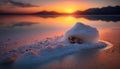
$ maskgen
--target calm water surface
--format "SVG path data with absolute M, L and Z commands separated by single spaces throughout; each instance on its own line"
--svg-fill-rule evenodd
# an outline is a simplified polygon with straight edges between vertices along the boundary
M 103 51 L 91 50 L 83 50 L 75 54 L 74 54 L 67 56 L 61 57 L 57 59 L 55 59 L 49 62 L 47 62 L 43 64 L 34 65 L 28 69 L 32 68 L 37 69 L 120 69 L 120 65 L 119 67 L 120 61 L 120 16 L 114 16 L 110 15 L 106 16 L 100 15 L 102 16 L 97 16 L 93 15 L 95 16 L 0 16 L 0 54 L 1 54 L 8 51 L 12 49 L 15 49 L 21 46 L 28 44 L 33 43 L 39 40 L 46 39 L 44 38 L 59 36 L 64 35 L 64 33 L 74 25 L 75 25 L 76 22 L 81 22 L 91 26 L 95 27 L 99 30 L 100 36 L 100 40 L 103 40 L 111 42 L 113 45 L 113 47 L 109 49 Z M 7 68 L 3 66 L 2 66 L 0 67 L 5 68 Z M 9 66 L 7 67 L 8 68 L 9 68 Z M 10 67 L 12 68 L 11 65 Z

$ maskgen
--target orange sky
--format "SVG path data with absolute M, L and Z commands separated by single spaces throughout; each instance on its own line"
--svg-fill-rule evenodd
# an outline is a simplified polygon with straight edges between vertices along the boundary
M 75 2 L 63 2 L 61 3 L 56 3 L 47 5 L 41 8 L 42 9 L 46 8 L 47 10 L 51 10 L 52 11 L 53 10 L 59 12 L 64 12 L 71 13 L 75 11 L 80 10 L 82 11 L 88 8 L 86 4 L 82 3 L 79 4 Z M 83 6 L 80 6 L 81 5 Z
M 71 13 L 76 11 L 79 10 L 83 11 L 84 10 L 88 8 L 87 5 L 83 4 L 81 4 L 79 5 L 73 2 L 69 2 L 65 3 L 67 2 L 61 2 L 63 3 L 59 3 L 49 4 L 44 6 L 34 7 L 23 7 L 25 8 L 21 7 L 17 7 L 11 8 L 10 9 L 6 7 L 7 8 L 2 8 L 0 9 L 1 11 L 5 11 L 5 13 L 7 9 L 7 12 L 13 12 L 17 13 L 18 11 L 18 13 L 23 12 L 24 13 L 25 12 L 29 13 L 34 12 L 38 12 L 44 10 L 48 11 L 52 11 L 61 12 L 59 13 L 64 12 Z M 81 5 L 83 6 L 80 6 Z
M 53 1 L 48 2 L 50 1 L 42 1 L 34 0 L 36 1 L 29 0 L 31 1 L 30 4 L 39 5 L 36 7 L 18 7 L 14 6 L 16 7 L 11 7 L 7 6 L 7 7 L 3 5 L 4 6 L 0 6 L 0 12 L 4 12 L 19 13 L 32 13 L 46 10 L 47 11 L 54 11 L 62 13 L 62 12 L 71 13 L 76 11 L 79 10 L 83 11 L 89 8 L 93 8 L 106 6 L 111 5 L 115 5 L 113 2 L 109 1 L 100 1 L 100 2 L 97 0 L 87 1 L 89 0 L 55 0 L 55 2 Z M 22 3 L 24 3 L 24 1 L 25 0 L 20 0 L 23 1 Z M 20 2 L 19 0 L 18 2 Z

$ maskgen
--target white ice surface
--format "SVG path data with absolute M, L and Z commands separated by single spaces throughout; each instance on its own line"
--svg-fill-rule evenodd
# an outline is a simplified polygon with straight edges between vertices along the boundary
M 77 37 L 81 39 L 85 42 L 91 42 L 89 43 L 93 42 L 97 42 L 99 37 L 99 33 L 97 29 L 93 27 L 86 25 L 82 23 L 79 22 L 74 25 L 76 26 L 74 26 L 69 30 L 65 33 L 64 39 L 66 42 L 70 42 L 68 41 L 68 37 L 73 36 Z

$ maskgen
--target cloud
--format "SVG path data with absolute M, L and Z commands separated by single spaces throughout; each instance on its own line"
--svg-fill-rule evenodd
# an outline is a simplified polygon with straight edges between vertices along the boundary
M 7 7 L 39 7 L 37 5 L 33 5 L 29 3 L 17 2 L 18 1 L 8 0 L 1 0 L 0 2 L 0 6 Z

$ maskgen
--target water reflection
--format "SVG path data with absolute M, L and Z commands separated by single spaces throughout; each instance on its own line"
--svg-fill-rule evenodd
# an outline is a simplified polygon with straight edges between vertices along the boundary
M 77 21 L 85 22 L 90 21 L 100 21 L 101 20 L 102 21 L 109 22 L 113 21 L 112 22 L 116 23 L 120 21 L 120 16 L 119 15 L 117 16 L 113 15 L 115 16 L 109 15 L 106 16 L 104 15 L 99 16 L 95 15 L 91 15 L 93 16 L 88 15 L 74 16 L 76 15 L 72 16 L 73 15 L 69 16 L 0 16 L 0 27 L 6 27 L 13 26 L 11 27 L 16 26 L 23 26 L 28 25 L 26 26 L 30 25 L 29 26 L 37 23 L 41 23 L 40 22 L 45 24 L 49 23 L 53 23 L 51 24 L 54 25 L 58 26 L 55 24 L 59 23 L 57 24 L 68 25 L 67 23 L 71 24 L 72 22 L 72 24 L 76 22 Z
M 109 22 L 111 21 L 116 22 L 120 21 L 120 16 L 118 15 L 119 16 L 113 15 L 112 16 L 110 15 L 105 16 L 107 15 L 103 15 L 99 16 L 97 15 L 89 16 L 91 15 L 87 16 L 74 16 L 77 18 L 81 18 L 81 17 L 85 18 L 89 20 L 99 20 Z
M 71 15 L 72 17 L 77 18 L 84 18 L 90 20 L 99 20 L 108 22 L 111 21 L 115 22 L 120 21 L 120 16 L 118 15 Z M 55 15 L 57 16 L 45 16 L 42 15 L 38 17 L 47 18 L 55 18 L 60 16 Z
M 16 22 L 18 23 L 14 23 L 11 27 L 11 28 L 19 26 L 30 26 L 34 24 L 36 24 L 36 21 L 35 23 L 33 22 Z
M 80 49 L 78 53 L 66 56 L 67 57 L 62 57 L 62 60 L 61 57 L 55 60 L 50 63 L 49 64 L 48 66 L 44 65 L 45 66 L 41 65 L 43 66 L 38 65 L 38 68 L 43 69 L 50 69 L 48 68 L 55 69 L 78 69 L 82 68 L 83 69 L 87 69 L 92 68 L 92 67 L 90 66 L 95 65 L 96 62 L 99 58 L 99 53 L 100 53 L 98 49 Z M 93 66 L 94 69 L 96 69 L 96 67 L 94 68 Z
M 41 69 L 45 69 L 48 68 L 47 69 L 51 68 L 56 69 L 61 69 L 63 67 L 62 69 L 69 69 L 70 69 L 70 68 L 73 62 L 74 63 L 76 64 L 73 66 L 73 69 L 77 66 L 75 65 L 80 65 L 78 66 L 83 67 L 81 66 L 85 64 L 88 65 L 87 63 L 92 62 L 92 63 L 96 61 L 94 60 L 97 60 L 99 51 L 98 49 L 92 49 L 88 48 L 90 49 L 81 49 L 77 52 L 73 54 L 73 53 L 63 55 L 63 56 L 56 57 L 52 59 L 47 58 L 49 59 L 48 60 L 43 62 L 40 62 L 36 64 L 32 64 L 31 66 L 29 65 L 18 65 L 14 64 L 12 65 L 16 68 L 14 69 L 22 69 L 20 68 L 25 69 L 23 68 L 33 69 L 37 68 Z M 62 66 L 60 67 L 58 67 L 56 68 L 54 67 L 59 65 L 60 66 Z M 46 64 L 47 65 L 49 66 L 47 66 L 46 68 Z M 56 63 L 57 61 L 57 64 Z M 51 64 L 49 65 L 48 64 Z
M 109 16 L 111 15 L 105 16 L 87 16 L 83 15 L 85 16 L 53 16 L 55 17 L 49 16 L 43 16 L 47 18 L 45 18 L 38 16 L 0 16 L 0 46 L 6 46 L 10 45 L 11 48 L 15 46 L 15 47 L 20 46 L 27 43 L 31 43 L 35 41 L 43 39 L 48 37 L 52 37 L 62 35 L 77 22 L 82 22 L 89 25 L 97 28 L 98 29 L 101 36 L 100 35 L 100 39 L 105 40 L 107 38 L 107 40 L 110 41 L 112 40 L 110 36 L 112 35 L 117 42 L 118 38 L 119 32 L 120 27 L 119 29 L 120 24 L 119 19 L 120 16 Z M 106 20 L 106 21 L 102 21 L 100 20 L 102 17 L 102 20 Z M 113 20 L 109 22 L 107 22 L 109 20 Z M 117 20 L 117 22 L 114 22 L 114 20 Z M 106 36 L 106 33 L 110 33 L 108 34 Z M 110 37 L 108 38 L 106 37 Z M 95 20 L 96 19 L 98 20 Z
M 44 39 L 48 37 L 52 37 L 64 35 L 65 32 L 70 28 L 77 22 L 82 22 L 91 26 L 96 27 L 99 31 L 100 35 L 100 39 L 103 40 L 111 42 L 113 45 L 112 49 L 106 51 L 100 52 L 92 50 L 82 50 L 77 54 L 72 55 L 68 56 L 63 56 L 58 59 L 53 61 L 53 62 L 46 64 L 45 65 L 44 69 L 59 69 L 57 68 L 66 69 L 71 69 L 69 68 L 76 69 L 92 69 L 90 68 L 97 69 L 113 69 L 111 68 L 115 69 L 114 67 L 117 69 L 119 62 L 120 61 L 118 61 L 120 57 L 119 52 L 120 38 L 119 40 L 120 30 L 120 16 L 98 16 L 92 16 L 88 15 L 90 16 L 0 16 L 0 54 L 24 45 L 26 44 L 33 43 L 36 41 Z M 111 53 L 111 50 L 115 50 L 115 53 Z M 38 69 L 39 67 L 42 64 L 38 64 Z M 101 64 L 105 66 L 103 68 L 101 65 Z

